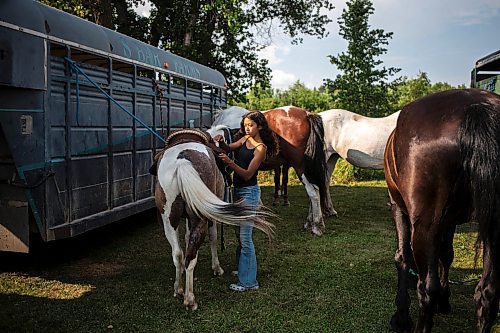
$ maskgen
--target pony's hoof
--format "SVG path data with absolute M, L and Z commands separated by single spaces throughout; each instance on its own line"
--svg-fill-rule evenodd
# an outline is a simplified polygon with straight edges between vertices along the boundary
M 314 227 L 311 230 L 311 232 L 316 236 L 322 236 L 323 232 L 320 228 Z
M 198 305 L 195 300 L 194 294 L 190 293 L 191 294 L 187 295 L 186 296 L 184 299 L 184 305 L 187 311 L 188 310 L 194 311 L 198 309 Z
M 219 266 L 215 268 L 211 268 L 213 269 L 213 272 L 214 276 L 222 276 L 224 274 L 224 270 Z
M 290 206 L 290 202 L 287 200 L 283 202 L 283 206 Z

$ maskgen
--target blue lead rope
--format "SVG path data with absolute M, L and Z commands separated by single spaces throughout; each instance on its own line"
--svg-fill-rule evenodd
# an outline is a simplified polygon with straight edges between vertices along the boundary
M 73 69 L 80 73 L 93 85 L 103 94 L 110 100 L 114 103 L 121 109 L 134 119 L 137 121 L 156 137 L 164 143 L 167 141 L 159 134 L 143 122 L 141 119 L 134 115 L 124 107 L 122 105 L 106 92 L 95 82 L 76 64 L 76 62 L 67 57 L 63 58 L 71 65 Z

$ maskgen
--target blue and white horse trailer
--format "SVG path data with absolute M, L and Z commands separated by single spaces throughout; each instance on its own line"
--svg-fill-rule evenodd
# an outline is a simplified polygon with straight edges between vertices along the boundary
M 187 127 L 207 127 L 211 125 L 213 112 L 226 107 L 226 83 L 223 75 L 214 70 L 82 19 L 31 0 L 1 0 L 0 5 L 0 251 L 28 252 L 30 235 L 37 232 L 45 242 L 74 236 L 142 211 L 154 207 L 154 182 L 148 171 L 156 150 L 164 145 L 163 138 L 172 129 Z

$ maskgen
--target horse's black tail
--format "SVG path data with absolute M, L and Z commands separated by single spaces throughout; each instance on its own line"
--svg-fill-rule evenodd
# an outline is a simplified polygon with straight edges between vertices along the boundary
M 318 186 L 320 193 L 320 198 L 321 206 L 323 210 L 327 207 L 327 197 L 329 189 L 326 181 L 327 169 L 324 136 L 324 130 L 322 118 L 318 114 L 312 113 L 308 113 L 308 118 L 311 128 L 310 134 L 308 140 L 305 153 L 305 169 L 304 173 L 307 179 L 313 184 Z
M 500 194 L 499 190 L 500 178 L 500 115 L 488 104 L 482 103 L 470 105 L 465 111 L 465 117 L 460 126 L 458 134 L 459 146 L 465 178 L 467 182 L 466 186 L 470 188 L 472 204 L 471 218 L 479 223 L 478 243 L 480 240 L 491 245 L 500 240 L 500 230 L 496 216 L 500 211 L 498 199 Z

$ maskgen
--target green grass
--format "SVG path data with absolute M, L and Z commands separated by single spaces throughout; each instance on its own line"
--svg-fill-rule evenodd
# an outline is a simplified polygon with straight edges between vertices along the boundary
M 234 294 L 227 286 L 236 280 L 228 274 L 234 267 L 236 241 L 232 228 L 225 228 L 226 251 L 219 253 L 221 263 L 226 272 L 223 277 L 212 277 L 208 244 L 202 247 L 195 273 L 195 293 L 199 306 L 196 312 L 185 311 L 181 300 L 173 297 L 173 283 L 175 275 L 168 242 L 152 211 L 90 233 L 82 237 L 49 244 L 32 256 L 0 255 L 0 331 L 73 332 L 349 332 L 387 332 L 388 322 L 395 308 L 396 273 L 393 261 L 395 246 L 395 234 L 387 203 L 387 191 L 382 181 L 330 187 L 339 217 L 326 219 L 326 232 L 320 239 L 302 230 L 308 207 L 305 191 L 301 186 L 290 186 L 291 207 L 276 207 L 275 212 L 281 217 L 276 223 L 276 237 L 270 246 L 262 233 L 256 231 L 255 238 L 259 267 L 258 278 L 262 288 L 258 291 Z M 474 284 L 452 285 L 452 315 L 435 317 L 435 332 L 474 332 L 475 314 L 473 300 Z M 460 227 L 455 238 L 456 263 L 451 272 L 451 280 L 462 280 L 477 276 L 473 261 L 474 228 L 469 225 Z M 268 205 L 272 199 L 272 189 L 266 185 L 263 189 L 263 201 Z M 416 320 L 417 304 L 415 291 L 411 291 L 412 299 L 412 315 Z

